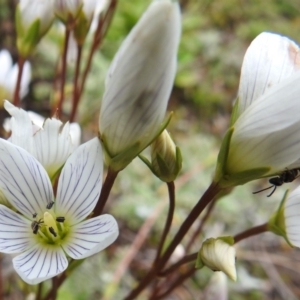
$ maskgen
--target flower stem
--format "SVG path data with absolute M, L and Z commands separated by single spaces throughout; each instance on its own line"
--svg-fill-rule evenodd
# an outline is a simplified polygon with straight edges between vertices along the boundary
M 186 219 L 183 223 L 169 246 L 164 254 L 160 260 L 160 269 L 162 269 L 167 262 L 170 257 L 177 246 L 182 240 L 195 221 L 210 202 L 211 202 L 221 189 L 217 184 L 213 182 L 206 191 L 195 206 L 194 207 Z
M 43 282 L 42 282 L 38 284 L 38 287 L 36 297 L 35 299 L 38 300 L 40 300 L 42 295 L 43 286 Z
M 196 270 L 194 266 L 191 266 L 185 273 L 178 276 L 176 280 L 172 283 L 166 291 L 159 295 L 154 295 L 154 297 L 151 297 L 150 300 L 153 300 L 166 299 L 165 297 L 173 291 L 176 287 L 180 285 L 187 279 L 193 275 L 197 269 Z
M 20 106 L 20 96 L 21 82 L 23 73 L 23 69 L 25 61 L 26 60 L 22 57 L 19 57 L 18 62 L 18 73 L 17 80 L 14 92 L 13 100 L 13 104 L 18 107 Z
M 158 263 L 165 240 L 168 234 L 172 223 L 175 207 L 175 186 L 174 181 L 170 182 L 167 182 L 169 197 L 169 209 L 167 218 L 162 236 L 157 250 L 157 254 L 155 259 L 154 261 L 154 265 L 156 265 Z
M 205 223 L 209 217 L 212 211 L 217 200 L 215 198 L 209 205 L 205 213 L 205 214 L 201 220 L 199 224 L 197 229 L 194 232 L 187 245 L 185 249 L 186 253 L 188 253 L 193 244 L 195 240 L 200 234 L 202 231 L 203 227 Z
M 108 198 L 112 187 L 119 172 L 117 171 L 113 171 L 113 170 L 109 168 L 107 174 L 104 184 L 103 184 L 100 196 L 95 208 L 94 211 L 93 218 L 102 214 L 103 210 Z
M 208 188 L 198 202 L 194 207 L 186 219 L 183 223 L 169 246 L 163 255 L 155 266 L 151 268 L 147 275 L 142 279 L 137 287 L 131 291 L 131 292 L 128 296 L 123 299 L 126 300 L 130 300 L 135 299 L 154 278 L 165 265 L 175 249 L 180 242 L 198 217 L 205 208 L 214 198 L 218 194 L 221 189 L 217 183 L 213 182 Z
M 78 44 L 77 47 L 77 55 L 75 71 L 73 86 L 73 102 L 72 109 L 70 117 L 70 122 L 74 122 L 78 106 L 80 98 L 80 94 L 79 92 L 80 88 L 79 87 L 79 83 L 78 79 L 79 77 L 80 67 L 82 55 L 82 46 Z
M 159 273 L 159 276 L 165 276 L 173 272 L 178 269 L 178 268 L 184 264 L 195 261 L 197 258 L 198 252 L 194 253 L 193 253 L 184 257 L 177 262 L 175 263 L 165 270 Z
M 261 233 L 269 231 L 268 228 L 268 224 L 266 223 L 249 229 L 242 232 L 234 236 L 234 240 L 235 244 L 241 241 L 242 240 L 252 236 L 257 235 Z
M 88 58 L 87 63 L 84 70 L 79 91 L 79 98 L 81 94 L 82 94 L 87 77 L 91 66 L 92 59 L 96 50 L 97 50 L 106 34 L 113 17 L 116 8 L 117 2 L 117 0 L 111 0 L 109 7 L 104 17 L 100 17 L 98 25 L 95 33 L 94 38 Z
M 62 114 L 62 110 L 64 98 L 64 94 L 66 75 L 67 56 L 67 55 L 69 39 L 70 34 L 70 30 L 69 26 L 66 26 L 65 35 L 64 47 L 63 51 L 62 62 L 61 81 L 60 88 L 59 99 L 57 107 L 57 111 L 59 116 L 63 115 Z

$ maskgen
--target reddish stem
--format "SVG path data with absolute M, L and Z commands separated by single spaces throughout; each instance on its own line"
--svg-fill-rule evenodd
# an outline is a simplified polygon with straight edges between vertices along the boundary
M 269 231 L 267 222 L 264 224 L 260 225 L 249 229 L 238 234 L 234 236 L 234 240 L 235 244 L 249 237 L 260 234 L 264 232 L 265 232 Z
M 57 110 L 58 116 L 61 116 L 62 114 L 62 110 L 64 98 L 64 93 L 66 77 L 67 56 L 68 46 L 70 34 L 70 30 L 68 26 L 66 26 L 65 35 L 64 47 L 63 51 L 62 62 L 61 81 L 59 97 L 58 105 L 57 106 Z
M 117 5 L 117 0 L 111 0 L 110 5 L 104 17 L 99 19 L 99 21 L 94 37 L 93 43 L 90 51 L 85 69 L 83 73 L 82 79 L 79 91 L 79 98 L 81 94 L 82 94 L 87 77 L 88 76 L 91 65 L 92 59 L 96 50 L 98 49 L 106 34 L 110 24 Z
M 108 198 L 113 185 L 117 176 L 119 172 L 113 171 L 113 170 L 109 168 L 107 174 L 104 184 L 103 184 L 100 196 L 95 208 L 94 211 L 93 218 L 102 214 L 103 210 Z
M 78 106 L 80 98 L 80 95 L 79 91 L 80 89 L 78 80 L 79 78 L 80 67 L 82 55 L 82 46 L 78 44 L 77 47 L 77 55 L 75 71 L 73 86 L 73 102 L 72 109 L 70 117 L 70 122 L 74 122 Z
M 163 255 L 158 262 L 148 273 L 140 282 L 138 286 L 130 292 L 128 296 L 123 299 L 125 300 L 131 300 L 136 298 L 144 289 L 155 277 L 158 273 L 165 265 L 175 249 L 184 237 L 194 222 L 209 203 L 211 202 L 221 189 L 217 184 L 213 182 L 206 191 L 197 203 L 181 226 L 171 243 Z
M 175 207 L 175 185 L 173 181 L 167 183 L 169 196 L 169 209 L 167 218 L 162 236 L 157 250 L 157 254 L 155 259 L 154 261 L 154 265 L 156 265 L 158 263 L 165 241 L 170 229 L 172 223 Z
M 21 83 L 23 72 L 24 65 L 25 63 L 25 59 L 21 57 L 19 57 L 18 62 L 18 73 L 17 80 L 14 92 L 13 100 L 13 104 L 18 107 L 20 107 L 20 95 Z

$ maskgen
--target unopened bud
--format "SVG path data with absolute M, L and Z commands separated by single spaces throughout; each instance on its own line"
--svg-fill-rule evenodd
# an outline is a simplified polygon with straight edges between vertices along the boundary
M 201 267 L 204 265 L 214 271 L 221 271 L 225 273 L 228 277 L 235 281 L 237 276 L 236 274 L 235 261 L 235 250 L 233 246 L 232 247 L 233 241 L 233 237 L 221 237 L 216 239 L 212 238 L 208 239 L 203 243 L 198 255 L 196 267 Z
M 157 177 L 166 182 L 170 182 L 175 180 L 178 174 L 181 169 L 182 164 L 182 160 L 181 153 L 178 147 L 177 148 L 166 129 L 155 139 L 155 140 L 151 145 L 151 156 L 152 170 Z
M 28 56 L 34 49 L 42 37 L 47 32 L 51 25 L 54 19 L 53 2 L 48 0 L 21 0 L 17 8 L 16 15 L 17 42 L 17 46 L 20 54 L 24 58 Z

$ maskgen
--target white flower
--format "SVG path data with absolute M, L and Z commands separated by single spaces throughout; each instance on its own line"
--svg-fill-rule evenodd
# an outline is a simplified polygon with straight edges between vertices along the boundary
M 14 94 L 18 74 L 19 70 L 18 65 L 13 63 L 10 53 L 6 50 L 2 50 L 0 53 L 0 67 L 1 65 L 0 72 L 0 101 L 2 102 L 5 98 L 12 99 Z M 21 99 L 26 95 L 28 91 L 28 87 L 31 79 L 31 67 L 30 62 L 26 61 L 23 68 L 23 72 L 22 77 L 20 90 L 19 95 Z
M 21 253 L 13 259 L 13 264 L 16 271 L 24 281 L 30 284 L 36 284 L 61 273 L 67 268 L 68 264 L 67 256 L 76 259 L 83 259 L 100 251 L 112 243 L 118 237 L 118 227 L 114 218 L 108 214 L 85 220 L 93 210 L 97 202 L 101 189 L 103 168 L 101 147 L 98 139 L 95 138 L 76 149 L 66 162 L 58 182 L 57 195 L 55 199 L 49 178 L 43 167 L 33 156 L 23 149 L 4 140 L 0 139 L 0 187 L 4 195 L 19 213 L 15 212 L 0 204 L 0 252 L 9 253 Z
M 152 3 L 122 44 L 110 67 L 106 78 L 105 93 L 102 102 L 99 124 L 101 138 L 108 154 L 112 158 L 129 149 L 136 147 L 127 158 L 128 162 L 119 168 L 122 169 L 158 135 L 158 131 L 164 118 L 176 70 L 176 58 L 181 29 L 181 18 L 178 4 L 168 0 L 152 1 Z
M 83 0 L 54 0 L 54 10 L 57 17 L 65 23 L 72 20 L 76 19 L 83 5 Z
M 288 195 L 284 202 L 284 222 L 285 228 L 283 228 L 286 234 L 286 237 L 289 242 L 294 246 L 300 248 L 300 187 L 298 187 L 290 193 Z
M 20 0 L 19 4 L 21 24 L 20 24 L 25 32 L 29 30 L 32 24 L 38 20 L 39 22 L 39 34 L 40 36 L 44 35 L 51 25 L 54 18 L 54 13 L 53 0 Z
M 221 271 L 225 273 L 228 277 L 235 281 L 237 276 L 236 274 L 235 261 L 235 250 L 233 246 L 231 246 L 226 242 L 220 238 L 216 239 L 210 238 L 203 243 L 199 253 L 200 258 L 203 264 L 209 268 L 214 271 Z
M 54 118 L 45 120 L 43 127 L 38 127 L 38 124 L 33 120 L 32 122 L 32 116 L 25 111 L 16 107 L 6 100 L 4 106 L 12 117 L 10 120 L 10 125 L 12 133 L 9 139 L 10 142 L 23 148 L 33 155 L 43 166 L 47 171 L 51 179 L 65 162 L 69 156 L 79 144 L 80 140 L 80 128 L 78 124 L 73 123 L 73 125 L 68 123 L 64 124 L 59 120 Z M 39 125 L 41 120 L 38 119 Z
M 230 186 L 244 183 L 248 181 L 281 173 L 285 170 L 300 166 L 298 161 L 300 150 L 300 140 L 299 136 L 300 126 L 300 116 L 298 112 L 300 108 L 299 94 L 300 94 L 299 49 L 294 42 L 278 35 L 263 33 L 253 42 L 247 51 L 243 64 L 238 98 L 234 108 L 231 123 L 232 127 L 228 131 L 224 139 L 219 156 L 215 181 L 223 178 L 221 186 Z

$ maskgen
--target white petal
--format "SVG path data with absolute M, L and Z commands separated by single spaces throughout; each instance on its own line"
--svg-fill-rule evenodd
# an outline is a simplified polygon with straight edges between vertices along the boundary
M 300 247 L 300 187 L 298 187 L 288 195 L 288 197 L 284 205 L 285 224 L 287 236 L 289 241 L 296 247 Z
M 0 252 L 7 253 L 19 253 L 24 251 L 28 249 L 36 243 L 30 226 L 30 221 L 26 219 L 22 216 L 14 212 L 8 208 L 0 204 Z
M 110 215 L 105 214 L 85 221 L 70 228 L 70 236 L 68 236 L 68 243 L 62 246 L 68 255 L 74 259 L 82 259 L 92 255 L 104 249 L 114 242 L 118 236 L 119 232 L 117 223 L 115 219 Z
M 81 129 L 79 124 L 77 123 L 70 123 L 70 134 L 73 146 L 74 146 L 74 149 L 78 147 L 80 145 L 81 135 Z
M 300 70 L 300 62 L 299 47 L 291 40 L 281 35 L 264 32 L 255 38 L 249 47 L 245 55 L 242 67 L 238 98 L 239 96 L 239 106 L 240 112 L 243 112 L 252 102 L 257 100 L 268 89 Z
M 106 79 L 106 86 L 100 114 L 100 132 L 106 139 L 108 149 L 112 157 L 141 139 L 145 145 L 150 142 L 163 119 L 165 114 L 176 71 L 176 56 L 180 35 L 180 13 L 178 5 L 167 0 L 153 2 L 127 37 L 115 57 L 109 69 Z
M 7 50 L 4 50 L 0 51 L 0 64 L 1 68 L 0 73 L 0 85 L 4 87 L 6 86 L 7 79 L 7 75 L 13 64 L 12 59 L 10 54 Z
M 10 123 L 11 135 L 9 139 L 11 143 L 12 143 L 23 148 L 32 154 L 33 143 L 32 132 L 33 129 L 31 120 L 27 112 L 20 108 L 16 107 L 8 101 L 6 99 L 4 102 L 4 106 L 6 110 L 11 116 Z
M 31 284 L 37 284 L 48 279 L 53 277 L 61 273 L 66 269 L 68 265 L 68 261 L 61 247 L 55 246 L 48 246 L 39 244 L 22 254 L 17 256 L 13 260 L 13 264 L 16 271 L 19 275 L 26 283 Z
M 53 202 L 53 190 L 48 176 L 45 170 L 37 160 L 25 150 L 7 141 L 0 139 L 0 187 L 8 201 L 24 215 L 30 219 L 34 213 L 42 215 L 48 203 Z
M 74 146 L 71 139 L 70 132 L 70 127 L 68 122 L 63 127 L 63 123 L 59 120 L 53 118 L 51 119 L 46 119 L 44 124 L 43 129 L 39 130 L 34 136 L 34 149 L 33 153 L 32 153 L 48 172 L 50 179 L 57 172 L 66 161 L 69 156 L 74 150 Z
M 27 113 L 29 116 L 33 124 L 37 126 L 39 129 L 42 128 L 44 123 L 45 119 L 44 117 L 32 111 L 28 111 Z M 36 132 L 34 129 L 34 133 Z
M 59 179 L 57 192 L 56 209 L 56 215 L 64 216 L 70 224 L 75 224 L 81 221 L 92 212 L 98 200 L 102 185 L 103 165 L 103 159 L 101 146 L 98 138 L 94 138 L 76 149 L 66 162 Z
M 299 157 L 300 149 L 300 141 L 299 137 L 300 127 L 300 119 L 298 113 L 300 110 L 300 103 L 299 99 L 300 89 L 300 73 L 292 76 L 268 91 L 257 101 L 253 102 L 234 124 L 235 130 L 232 137 L 230 151 L 228 160 L 230 165 L 230 170 L 235 172 L 262 167 L 272 167 L 276 171 L 283 170 L 287 167 L 295 162 Z M 282 102 L 284 98 L 284 106 Z

